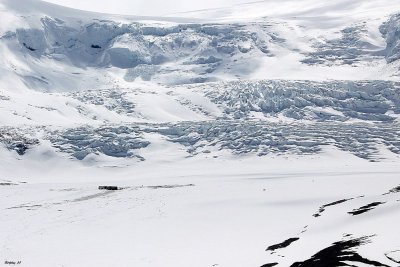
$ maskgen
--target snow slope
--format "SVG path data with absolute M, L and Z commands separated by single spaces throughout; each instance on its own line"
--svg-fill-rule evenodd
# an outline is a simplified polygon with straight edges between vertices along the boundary
M 341 266 L 398 266 L 400 245 L 398 228 L 400 196 L 400 83 L 399 79 L 400 51 L 400 4 L 393 0 L 349 1 L 283 0 L 261 1 L 225 8 L 176 14 L 166 17 L 125 16 L 93 13 L 63 7 L 36 0 L 0 0 L 0 211 L 0 264 L 30 266 Z M 98 190 L 100 185 L 114 185 L 122 189 L 115 191 Z
M 371 1 L 368 5 L 363 1 L 349 3 L 342 1 L 333 5 L 302 2 L 303 9 L 296 8 L 300 5 L 287 0 L 278 5 L 276 0 L 240 6 L 229 11 L 223 10 L 216 11 L 230 16 L 206 20 L 207 16 L 220 17 L 212 11 L 189 14 L 192 19 L 180 18 L 141 18 L 103 15 L 72 10 L 34 0 L 26 0 L 22 6 L 16 1 L 2 0 L 0 10 L 3 21 L 0 30 L 1 42 L 2 66 L 1 76 L 2 87 L 29 88 L 50 91 L 67 91 L 88 89 L 92 86 L 106 88 L 132 82 L 139 79 L 165 84 L 199 83 L 243 78 L 324 80 L 329 79 L 373 80 L 380 79 L 396 79 L 398 51 L 398 37 L 395 32 L 398 19 L 395 14 L 397 1 Z M 242 10 L 246 20 L 237 20 L 237 9 Z M 51 65 L 52 72 L 47 71 Z

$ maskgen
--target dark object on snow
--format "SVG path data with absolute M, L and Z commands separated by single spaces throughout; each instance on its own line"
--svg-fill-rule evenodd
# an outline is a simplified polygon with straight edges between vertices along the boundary
M 266 264 L 265 264 L 262 266 L 260 267 L 272 267 L 278 265 L 278 263 L 268 263 Z
M 99 186 L 98 189 L 101 190 L 118 190 L 120 189 L 116 186 Z
M 23 43 L 24 47 L 31 51 L 35 51 L 38 49 L 33 48 L 25 43 Z
M 296 237 L 297 238 L 290 238 L 286 240 L 281 243 L 269 246 L 266 250 L 267 251 L 273 251 L 279 249 L 285 248 L 289 246 L 294 242 L 300 239 Z
M 91 47 L 91 48 L 100 49 L 101 49 L 101 46 L 92 44 Z
M 303 262 L 297 262 L 291 265 L 291 267 L 322 267 L 345 266 L 355 266 L 354 263 L 362 263 L 366 265 L 373 266 L 382 266 L 389 267 L 389 266 L 376 261 L 370 260 L 361 256 L 354 249 L 360 246 L 369 242 L 369 237 L 363 237 L 359 238 L 341 241 L 333 243 L 331 246 L 324 249 L 317 253 L 309 259 Z

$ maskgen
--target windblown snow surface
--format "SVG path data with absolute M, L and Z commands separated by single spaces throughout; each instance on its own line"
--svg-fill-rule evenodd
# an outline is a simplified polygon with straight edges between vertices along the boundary
M 0 0 L 0 265 L 41 266 L 169 266 L 173 267 L 328 266 L 400 266 L 400 71 L 400 3 L 396 0 L 268 0 L 226 8 L 177 14 L 161 18 L 108 15 L 74 10 L 34 0 Z M 117 186 L 119 190 L 99 190 L 98 186 Z

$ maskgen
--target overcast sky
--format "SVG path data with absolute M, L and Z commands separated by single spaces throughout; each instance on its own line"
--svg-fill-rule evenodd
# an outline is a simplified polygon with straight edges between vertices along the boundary
M 47 0 L 45 1 L 84 10 L 106 13 L 137 15 L 156 16 L 169 14 L 178 12 L 182 12 L 196 10 L 229 6 L 240 3 L 252 2 L 250 0 Z

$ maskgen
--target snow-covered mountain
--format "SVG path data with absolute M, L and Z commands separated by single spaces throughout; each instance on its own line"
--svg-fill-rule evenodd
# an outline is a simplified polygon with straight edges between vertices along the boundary
M 167 17 L 120 16 L 87 12 L 63 7 L 36 0 L 0 0 L 0 207 L 4 220 L 0 220 L 0 261 L 21 263 L 26 266 L 335 266 L 397 266 L 400 260 L 399 230 L 394 225 L 399 220 L 400 126 L 400 4 L 394 0 L 346 0 L 328 1 L 306 0 L 267 0 L 218 9 L 175 14 Z M 117 185 L 121 191 L 98 191 L 98 185 Z
M 164 84 L 182 84 L 243 79 L 302 79 L 310 80 L 333 79 L 368 80 L 384 79 L 396 80 L 399 54 L 399 37 L 396 31 L 399 21 L 396 11 L 397 3 L 393 1 L 368 1 L 341 1 L 329 4 L 312 1 L 283 1 L 269 1 L 237 6 L 237 8 L 186 14 L 192 18 L 143 18 L 110 16 L 76 11 L 33 0 L 19 1 L 3 0 L 1 4 L 2 25 L 0 29 L 2 64 L 1 79 L 4 86 L 52 91 L 65 91 L 89 89 L 94 86 L 104 88 L 115 86 L 127 86 L 138 79 Z M 53 72 L 47 71 L 50 65 Z

